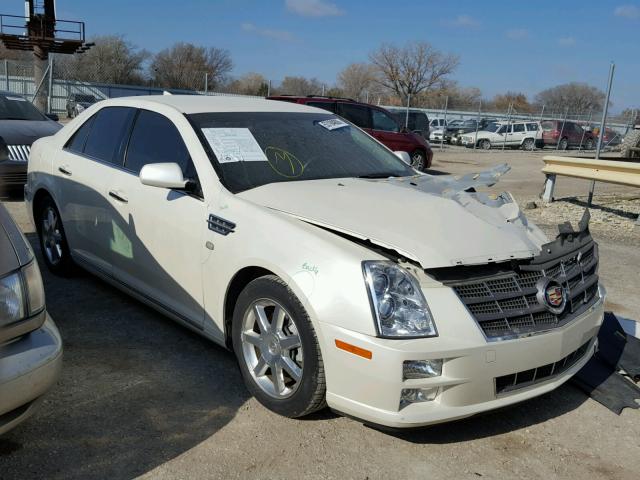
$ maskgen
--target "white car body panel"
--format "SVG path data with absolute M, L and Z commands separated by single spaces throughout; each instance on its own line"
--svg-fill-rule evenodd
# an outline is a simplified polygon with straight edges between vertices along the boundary
M 341 179 L 275 183 L 233 194 L 222 185 L 202 144 L 184 114 L 204 112 L 327 112 L 298 104 L 229 97 L 157 96 L 106 100 L 87 109 L 53 137 L 34 142 L 26 190 L 28 209 L 32 215 L 35 195 L 46 190 L 60 206 L 64 225 L 78 222 L 69 239 L 74 258 L 110 282 L 194 330 L 223 345 L 227 344 L 228 320 L 225 303 L 230 284 L 242 269 L 262 269 L 281 277 L 304 305 L 317 333 L 326 373 L 328 406 L 375 423 L 393 426 L 416 426 L 462 417 L 540 395 L 566 381 L 588 359 L 588 355 L 570 371 L 548 381 L 500 398 L 493 391 L 493 377 L 561 359 L 596 335 L 603 313 L 603 299 L 564 328 L 528 338 L 488 343 L 479 326 L 454 291 L 425 273 L 424 269 L 529 258 L 538 254 L 546 239 L 538 228 L 528 223 L 511 197 L 505 194 L 496 199 L 460 191 L 474 186 L 457 177 L 438 178 L 425 175 L 395 180 Z M 113 168 L 111 173 L 103 172 L 96 162 L 65 152 L 62 147 L 81 124 L 100 109 L 110 106 L 127 106 L 155 111 L 167 117 L 177 127 L 192 158 L 204 194 L 201 200 L 171 190 L 141 185 L 137 176 Z M 440 336 L 432 338 L 390 340 L 378 337 L 363 275 L 362 261 L 388 259 L 386 249 L 406 259 L 401 264 L 415 275 L 432 312 Z M 414 387 L 436 385 L 443 389 L 437 401 L 398 409 L 403 359 L 446 358 L 442 377 L 409 382 Z M 222 235 L 206 228 L 209 214 L 235 224 L 232 234 Z M 336 348 L 336 338 L 373 352 L 371 361 Z M 68 164 L 73 178 L 81 186 L 69 188 L 69 180 L 58 169 Z M 82 231 L 103 245 L 99 248 L 81 239 Z M 128 200 L 125 204 L 108 195 L 113 189 Z M 94 238 L 98 231 L 111 233 L 104 238 Z M 90 189 L 94 205 L 84 189 Z

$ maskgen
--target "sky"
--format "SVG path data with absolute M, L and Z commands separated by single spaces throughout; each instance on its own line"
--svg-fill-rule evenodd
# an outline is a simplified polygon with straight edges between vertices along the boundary
M 122 34 L 135 45 L 155 53 L 178 41 L 229 49 L 234 63 L 233 77 L 250 72 L 259 72 L 276 83 L 287 75 L 315 77 L 329 85 L 334 84 L 338 72 L 350 63 L 366 61 L 369 53 L 384 42 L 400 45 L 415 40 L 428 42 L 441 51 L 460 56 L 460 65 L 453 77 L 460 85 L 479 87 L 486 99 L 509 90 L 522 92 L 530 96 L 548 87 L 573 81 L 585 82 L 605 90 L 610 61 L 616 64 L 612 102 L 614 112 L 630 107 L 640 108 L 640 0 L 482 1 L 366 0 L 123 0 L 57 0 L 57 18 L 86 21 L 87 35 Z M 3 0 L 3 4 L 15 3 L 15 13 L 21 13 L 22 0 Z

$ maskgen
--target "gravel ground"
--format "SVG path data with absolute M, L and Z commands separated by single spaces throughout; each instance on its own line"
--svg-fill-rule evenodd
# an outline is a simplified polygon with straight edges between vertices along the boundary
M 640 471 L 640 410 L 626 410 L 618 417 L 568 384 L 526 403 L 455 423 L 403 432 L 382 432 L 326 411 L 305 420 L 289 420 L 270 413 L 247 395 L 232 354 L 196 336 L 88 274 L 61 280 L 44 272 L 48 305 L 65 341 L 64 373 L 37 416 L 0 439 L 0 478 L 94 479 L 143 477 L 169 479 L 200 478 L 353 478 L 357 479 L 378 478 L 596 478 L 637 479 Z M 640 229 L 632 226 L 639 209 L 638 192 L 620 187 L 599 185 L 596 191 L 592 230 L 601 247 L 601 275 L 609 291 L 609 309 L 636 320 L 639 313 Z M 542 185 L 540 154 L 517 152 L 470 152 L 459 149 L 436 151 L 435 171 L 458 173 L 476 171 L 506 160 L 514 168 L 494 189 L 512 191 L 522 205 L 535 200 L 539 207 L 526 213 L 550 234 L 561 221 L 578 222 L 589 182 L 561 179 L 556 194 L 563 200 L 543 207 L 537 197 Z M 33 243 L 35 239 L 21 202 L 8 202 L 8 207 Z

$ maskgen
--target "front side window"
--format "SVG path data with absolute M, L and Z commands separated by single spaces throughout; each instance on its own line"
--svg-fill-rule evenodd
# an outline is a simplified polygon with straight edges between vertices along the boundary
M 415 171 L 367 134 L 331 114 L 273 112 L 230 113 L 205 113 L 189 115 L 216 170 L 227 188 L 235 193 L 275 182 L 301 181 L 332 178 L 351 178 L 355 177 L 374 178 L 401 177 L 415 175 Z
M 340 103 L 337 113 L 357 126 L 361 128 L 371 128 L 371 123 L 370 108 L 362 105 L 345 103 Z
M 89 156 L 105 162 L 117 165 L 122 165 L 122 154 L 125 141 L 125 137 L 129 130 L 131 122 L 135 113 L 134 109 L 126 107 L 105 107 L 96 114 L 84 148 L 84 153 Z
M 145 110 L 140 110 L 136 118 L 128 144 L 125 163 L 125 168 L 138 174 L 144 165 L 155 163 L 177 163 L 182 168 L 183 174 L 186 178 L 192 178 L 194 173 L 189 153 L 175 125 L 167 118 L 160 114 Z
M 392 132 L 398 132 L 399 128 L 397 122 L 392 118 L 384 112 L 376 109 L 372 109 L 372 128 L 375 130 L 387 131 Z
M 496 133 L 501 134 L 505 134 L 507 131 L 507 125 L 503 125 L 501 126 L 500 126 Z

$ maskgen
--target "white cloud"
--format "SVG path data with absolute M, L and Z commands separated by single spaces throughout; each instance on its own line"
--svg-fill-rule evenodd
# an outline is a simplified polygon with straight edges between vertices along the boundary
M 323 0 L 286 0 L 286 6 L 288 10 L 301 16 L 314 17 L 335 16 L 339 16 L 344 14 L 343 10 L 333 3 L 327 2 Z
M 529 35 L 529 31 L 526 29 L 518 28 L 516 29 L 511 29 L 506 32 L 506 36 L 510 39 L 516 40 L 521 39 L 527 38 Z
M 446 22 L 446 24 L 455 27 L 475 27 L 480 25 L 480 22 L 471 16 L 465 14 L 461 14 L 456 17 L 453 21 Z
M 283 41 L 290 41 L 294 40 L 293 34 L 287 31 L 281 30 L 266 29 L 258 27 L 252 23 L 247 22 L 241 24 L 241 28 L 243 31 L 253 33 L 261 36 L 278 40 Z
M 631 19 L 640 19 L 640 7 L 633 5 L 623 5 L 616 7 L 614 11 L 614 15 L 617 16 L 626 18 Z
M 577 43 L 574 37 L 563 37 L 558 39 L 558 44 L 561 46 L 568 47 L 573 46 Z

